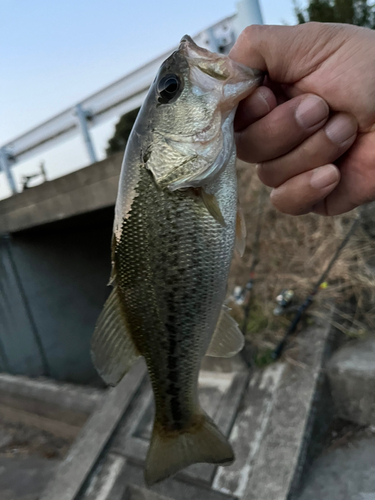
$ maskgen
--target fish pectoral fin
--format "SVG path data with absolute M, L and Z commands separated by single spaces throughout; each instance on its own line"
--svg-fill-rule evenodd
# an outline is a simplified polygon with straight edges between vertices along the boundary
M 221 224 L 221 226 L 226 227 L 226 224 L 216 197 L 212 194 L 207 193 L 202 187 L 199 191 L 203 202 L 208 211 L 212 216 L 215 220 Z
M 225 437 L 210 418 L 202 412 L 193 421 L 191 428 L 184 429 L 178 432 L 174 431 L 169 434 L 155 422 L 150 445 L 146 461 L 145 474 L 146 485 L 150 486 L 174 474 L 180 470 L 194 463 L 209 463 L 225 465 L 230 465 L 234 460 L 234 454 L 231 446 Z
M 212 337 L 211 342 L 206 353 L 206 356 L 217 357 L 223 357 L 228 358 L 233 356 L 239 352 L 244 346 L 244 337 L 237 323 L 230 315 L 226 306 L 223 306 L 220 314 L 219 319 Z
M 246 245 L 246 226 L 244 216 L 240 205 L 238 205 L 237 213 L 236 218 L 236 234 L 235 247 L 241 257 L 243 257 L 245 251 Z
M 117 288 L 114 288 L 106 302 L 97 322 L 91 342 L 91 351 L 93 363 L 100 375 L 106 383 L 112 386 L 117 385 L 119 382 L 132 366 L 136 360 L 140 355 L 136 348 L 126 327 L 125 323 L 125 319 L 122 311 Z

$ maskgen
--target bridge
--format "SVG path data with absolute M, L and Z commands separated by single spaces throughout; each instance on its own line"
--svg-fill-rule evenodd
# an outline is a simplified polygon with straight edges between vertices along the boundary
M 16 194 L 18 190 L 12 170 L 17 165 L 41 152 L 69 139 L 78 134 L 82 137 L 90 163 L 95 163 L 98 159 L 90 130 L 114 117 L 122 115 L 141 106 L 150 85 L 160 65 L 171 52 L 166 52 L 139 68 L 49 119 L 36 127 L 0 146 L 0 171 L 5 173 L 12 194 Z M 262 24 L 262 17 L 258 0 L 241 0 L 238 4 L 238 12 L 200 32 L 194 38 L 199 45 L 215 52 L 228 53 L 239 33 L 249 24 Z
M 44 375 L 57 379 L 83 383 L 99 382 L 91 362 L 89 344 L 96 320 L 110 290 L 106 286 L 110 272 L 110 243 L 113 219 L 113 213 L 122 158 L 121 153 L 98 162 L 90 132 L 93 127 L 116 115 L 120 115 L 140 106 L 160 64 L 169 54 L 162 54 L 154 60 L 6 144 L 0 147 L 0 170 L 5 173 L 13 195 L 0 201 L 0 371 L 31 376 Z M 90 164 L 65 176 L 44 183 L 19 193 L 12 170 L 23 161 L 78 133 L 82 135 Z M 238 5 L 238 12 L 203 31 L 194 38 L 199 45 L 227 54 L 241 30 L 248 24 L 262 22 L 259 6 L 257 0 L 242 0 Z

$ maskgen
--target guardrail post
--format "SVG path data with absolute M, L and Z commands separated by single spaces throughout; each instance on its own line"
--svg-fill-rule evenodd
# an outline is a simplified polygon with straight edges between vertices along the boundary
M 89 113 L 83 109 L 81 104 L 77 104 L 75 107 L 75 113 L 78 119 L 79 124 L 81 132 L 83 136 L 86 147 L 91 163 L 94 163 L 98 161 L 97 158 L 92 140 L 88 127 L 87 123 L 87 119 L 89 115 Z
M 6 175 L 12 194 L 17 194 L 18 191 L 17 188 L 13 174 L 11 170 L 11 166 L 10 155 L 5 148 L 0 148 L 0 170 L 4 171 Z

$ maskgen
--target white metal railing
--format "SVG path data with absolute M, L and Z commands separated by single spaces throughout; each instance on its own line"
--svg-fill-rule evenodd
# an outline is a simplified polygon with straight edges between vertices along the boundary
M 45 150 L 49 149 L 59 142 L 67 139 L 80 132 L 84 141 L 90 162 L 94 163 L 97 159 L 94 145 L 90 133 L 91 128 L 109 119 L 115 115 L 121 115 L 141 106 L 156 73 L 160 65 L 171 51 L 163 54 L 141 67 L 41 124 L 0 147 L 0 171 L 5 173 L 11 190 L 13 194 L 18 192 L 11 168 L 18 163 Z M 258 0 L 243 0 L 237 3 L 238 13 L 223 20 L 198 34 L 194 39 L 199 45 L 221 53 L 228 53 L 239 33 L 247 25 L 253 23 L 262 25 L 262 18 L 259 6 Z

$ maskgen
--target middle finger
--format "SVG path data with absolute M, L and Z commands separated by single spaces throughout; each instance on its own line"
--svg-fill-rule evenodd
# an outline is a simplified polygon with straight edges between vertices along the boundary
M 313 94 L 305 94 L 292 99 L 278 106 L 262 118 L 252 123 L 246 128 L 236 133 L 237 154 L 240 159 L 250 163 L 258 163 L 274 159 L 289 152 L 324 125 L 329 115 L 329 107 L 323 99 Z

